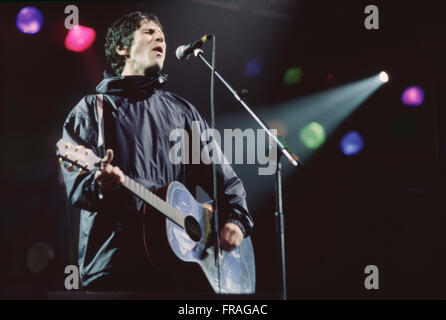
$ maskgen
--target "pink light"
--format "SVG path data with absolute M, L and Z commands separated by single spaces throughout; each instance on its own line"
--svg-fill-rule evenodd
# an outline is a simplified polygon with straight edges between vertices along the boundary
M 404 90 L 402 94 L 401 99 L 404 104 L 408 106 L 418 106 L 422 104 L 424 100 L 424 95 L 425 97 L 424 91 L 421 87 L 417 86 L 411 86 Z
M 81 52 L 87 49 L 91 46 L 94 41 L 96 34 L 95 30 L 91 28 L 82 26 L 80 25 L 76 25 L 70 29 L 65 39 L 65 47 L 69 50 L 76 52 Z

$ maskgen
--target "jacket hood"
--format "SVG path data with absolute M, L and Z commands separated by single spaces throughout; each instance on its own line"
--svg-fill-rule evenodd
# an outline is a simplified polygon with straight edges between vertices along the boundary
M 167 80 L 167 75 L 159 73 L 153 76 L 118 76 L 110 74 L 105 71 L 104 74 L 104 79 L 97 85 L 96 89 L 97 93 L 106 94 L 117 95 L 121 95 L 148 94 L 152 93 L 155 88 L 160 88 Z

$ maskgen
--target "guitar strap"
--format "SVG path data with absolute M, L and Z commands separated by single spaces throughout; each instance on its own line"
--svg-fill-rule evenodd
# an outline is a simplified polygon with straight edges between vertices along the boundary
M 103 110 L 103 94 L 97 94 L 97 100 L 96 98 L 97 103 L 96 104 L 97 108 L 98 122 L 98 139 L 97 144 L 99 148 L 103 145 L 104 141 L 102 132 L 102 128 Z

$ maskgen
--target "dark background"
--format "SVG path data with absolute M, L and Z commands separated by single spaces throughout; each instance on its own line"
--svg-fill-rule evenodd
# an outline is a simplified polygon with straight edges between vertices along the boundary
M 275 104 L 361 79 L 385 70 L 391 75 L 391 81 L 376 92 L 339 127 L 303 168 L 289 172 L 284 191 L 288 296 L 292 299 L 330 298 L 335 299 L 352 299 L 446 298 L 445 257 L 445 158 L 446 144 L 444 98 L 444 18 L 438 1 L 409 2 L 405 1 L 265 1 L 215 1 L 185 0 L 181 1 L 107 2 L 74 2 L 79 8 L 80 24 L 94 28 L 97 33 L 93 46 L 80 54 L 64 49 L 64 8 L 73 2 L 22 2 L 1 3 L 1 141 L 2 153 L 0 171 L 2 184 L 0 225 L 1 247 L 0 285 L 4 296 L 32 295 L 50 290 L 63 290 L 64 266 L 74 262 L 76 218 L 65 206 L 64 186 L 60 184 L 54 150 L 65 117 L 82 96 L 93 92 L 104 71 L 103 40 L 107 27 L 122 14 L 138 10 L 152 10 L 158 15 L 166 30 L 168 49 L 164 71 L 169 74 L 168 89 L 191 101 L 209 120 L 209 72 L 198 60 L 180 62 L 175 57 L 175 48 L 212 31 L 217 37 L 217 68 L 236 88 L 245 88 L 249 91 L 248 102 L 257 110 L 264 110 Z M 271 183 L 269 198 L 256 199 L 256 187 L 244 178 L 250 208 L 256 223 L 253 239 L 256 256 L 258 294 L 272 295 L 280 290 L 274 242 L 274 204 L 272 180 L 265 178 L 265 183 Z M 30 273 L 26 266 L 27 251 L 36 241 L 44 241 L 54 249 L 56 255 L 47 268 L 37 275 Z M 16 15 L 24 5 L 34 5 L 42 11 L 45 20 L 42 30 L 33 36 L 20 33 L 15 26 Z M 364 151 L 353 157 L 345 157 L 339 149 L 339 139 L 350 129 L 360 129 L 366 141 Z M 221 85 L 216 84 L 217 118 L 243 114 L 239 106 Z M 408 109 L 400 101 L 402 90 L 413 84 L 421 85 L 427 94 L 423 106 Z M 369 3 L 378 6 L 380 14 L 380 30 L 364 29 L 364 9 Z M 369 291 L 364 288 L 364 270 L 367 265 L 377 265 L 380 271 L 380 289 Z M 305 75 L 299 84 L 290 87 L 282 83 L 286 68 L 301 66 Z M 253 56 L 264 60 L 263 73 L 255 77 L 244 77 L 243 68 Z M 247 165 L 236 170 L 256 172 L 256 167 Z M 326 75 L 331 72 L 335 78 L 327 82 Z

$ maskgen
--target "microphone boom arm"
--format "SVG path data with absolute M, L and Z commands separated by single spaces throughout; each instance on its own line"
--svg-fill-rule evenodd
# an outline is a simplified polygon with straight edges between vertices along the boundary
M 285 142 L 282 138 L 280 139 L 270 131 L 266 124 L 257 116 L 245 102 L 241 96 L 235 91 L 216 70 L 213 70 L 215 74 L 233 95 L 238 102 L 243 106 L 254 119 L 266 132 L 273 140 L 277 144 L 278 148 L 291 164 L 297 167 L 299 165 L 304 165 L 298 157 Z M 203 54 L 203 50 L 199 49 L 195 49 L 193 54 L 197 57 L 198 55 L 206 65 L 212 70 L 212 65 L 204 58 Z

